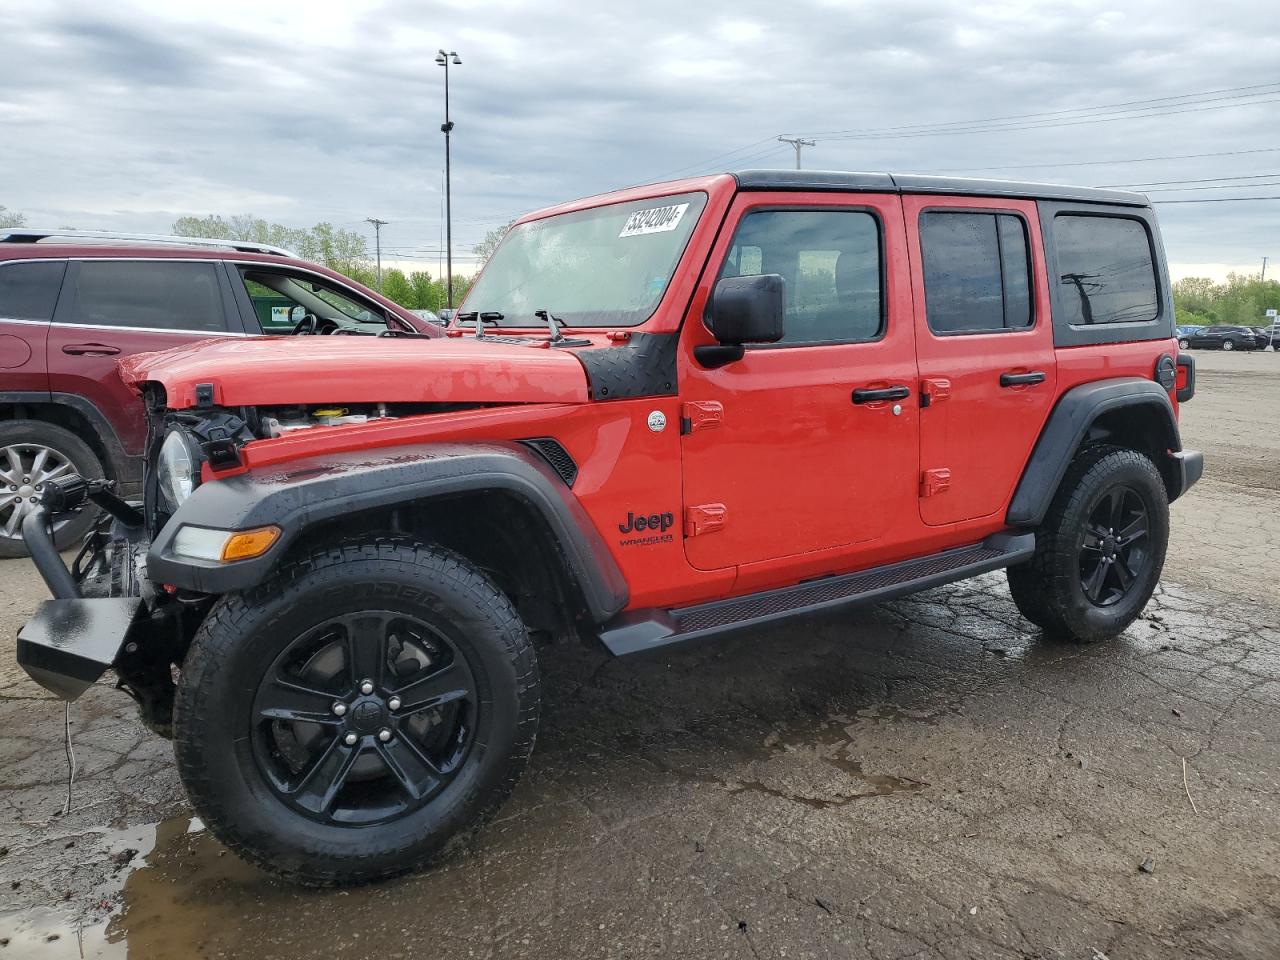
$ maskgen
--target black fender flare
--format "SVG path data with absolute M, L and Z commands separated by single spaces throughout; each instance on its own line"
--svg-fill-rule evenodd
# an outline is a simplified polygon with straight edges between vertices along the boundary
M 148 554 L 148 577 L 155 582 L 204 593 L 220 594 L 248 589 L 267 578 L 300 535 L 318 523 L 359 512 L 466 493 L 505 492 L 519 499 L 544 519 L 567 570 L 580 589 L 590 617 L 601 624 L 625 607 L 630 597 L 626 581 L 588 515 L 560 477 L 538 455 L 517 443 L 486 442 L 482 443 L 428 443 L 326 455 L 253 470 L 200 485 L 157 534 Z M 273 524 L 281 528 L 281 538 L 261 557 L 225 564 L 180 556 L 174 552 L 174 540 L 183 525 L 240 531 Z
M 1176 457 L 1182 450 L 1177 418 L 1167 390 L 1155 382 L 1137 377 L 1124 377 L 1091 382 L 1070 389 L 1059 399 L 1042 430 L 1011 501 L 1005 520 L 1012 526 L 1035 527 L 1041 523 L 1070 464 L 1096 421 L 1103 415 L 1119 409 L 1145 407 L 1154 408 L 1167 424 L 1168 438 L 1160 444 L 1176 456 L 1171 464 L 1156 463 L 1170 488 L 1170 501 L 1199 477 L 1182 478 L 1182 464 Z

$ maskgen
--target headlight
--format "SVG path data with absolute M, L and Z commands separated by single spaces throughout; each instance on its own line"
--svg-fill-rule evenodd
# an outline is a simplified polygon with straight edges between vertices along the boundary
M 171 510 L 176 510 L 191 494 L 199 482 L 200 458 L 192 440 L 181 430 L 170 430 L 162 445 L 157 466 L 157 478 L 159 494 Z

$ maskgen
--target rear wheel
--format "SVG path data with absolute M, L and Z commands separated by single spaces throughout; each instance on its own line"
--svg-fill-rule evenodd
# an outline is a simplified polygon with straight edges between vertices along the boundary
M 1049 632 L 1087 642 L 1110 638 L 1122 632 L 1143 610 L 1161 576 L 1169 530 L 1167 491 L 1151 459 L 1134 450 L 1105 445 L 1087 447 L 1073 461 L 1037 535 L 1037 549 L 1032 559 L 1007 571 L 1012 598 L 1025 617 Z
M 1191 345 L 1189 339 L 1179 339 L 1179 345 L 1180 349 L 1185 350 L 1190 349 Z
M 1229 339 L 1224 341 L 1222 349 L 1226 351 L 1232 351 L 1236 349 L 1235 341 Z
M 180 772 L 197 811 L 224 844 L 262 868 L 298 882 L 317 885 L 373 880 L 405 872 L 429 862 L 455 837 L 484 821 L 510 792 L 533 747 L 539 700 L 536 658 L 524 627 L 507 597 L 464 558 L 440 548 L 402 543 L 360 542 L 333 547 L 298 560 L 254 592 L 220 599 L 197 633 L 182 669 L 175 710 L 176 750 Z
M 102 478 L 102 464 L 91 448 L 81 439 L 66 429 L 46 422 L 30 420 L 16 420 L 0 423 L 0 558 L 27 556 L 21 533 L 21 525 L 27 514 L 36 507 L 44 485 L 51 480 L 75 474 L 88 478 Z M 54 526 L 54 540 L 59 550 L 69 549 L 77 544 L 92 525 L 97 514 L 96 509 L 87 508 L 60 520 Z

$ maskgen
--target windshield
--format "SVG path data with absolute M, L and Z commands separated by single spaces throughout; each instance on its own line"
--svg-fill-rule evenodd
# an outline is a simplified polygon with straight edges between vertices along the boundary
M 569 326 L 632 326 L 646 321 L 657 308 L 708 198 L 701 192 L 607 205 L 516 225 L 496 250 L 469 293 L 460 312 L 494 312 L 502 314 L 501 326 L 543 326 L 534 311 L 546 310 Z

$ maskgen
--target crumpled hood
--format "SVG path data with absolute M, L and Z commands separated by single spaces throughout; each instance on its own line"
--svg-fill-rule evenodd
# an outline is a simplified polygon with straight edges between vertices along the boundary
M 578 359 L 566 350 L 463 338 L 413 339 L 353 336 L 282 336 L 211 339 L 164 351 L 132 355 L 117 362 L 124 381 L 138 389 L 145 382 L 157 382 L 165 388 L 169 408 L 194 407 L 197 384 L 212 384 L 214 404 L 226 406 L 266 406 L 350 403 L 470 402 L 491 403 L 584 403 L 589 399 L 587 375 Z

